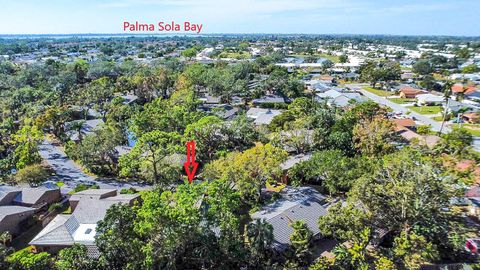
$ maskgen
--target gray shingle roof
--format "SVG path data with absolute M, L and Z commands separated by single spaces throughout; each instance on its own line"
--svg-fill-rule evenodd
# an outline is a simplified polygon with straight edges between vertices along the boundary
M 287 170 L 291 168 L 295 165 L 301 162 L 309 160 L 312 156 L 311 154 L 301 154 L 293 156 L 292 156 L 288 158 L 285 162 L 283 162 L 280 166 L 282 170 Z
M 96 223 L 101 220 L 105 217 L 107 210 L 114 204 L 119 202 L 111 200 L 100 199 L 102 200 L 94 199 L 81 199 L 75 209 L 72 215 L 75 216 L 79 223 L 83 223 L 92 224 Z
M 76 228 L 80 225 L 73 215 L 66 215 L 60 214 L 55 217 L 39 234 L 35 236 L 33 240 L 28 244 L 33 245 L 74 245 L 74 240 L 72 235 Z
M 272 225 L 275 244 L 276 248 L 282 249 L 290 244 L 290 236 L 293 232 L 293 229 L 289 225 L 295 221 L 303 220 L 314 235 L 318 235 L 320 231 L 317 224 L 319 217 L 327 214 L 328 205 L 325 201 L 325 197 L 310 187 L 292 188 L 288 187 L 281 192 L 282 198 L 264 207 L 259 211 L 252 214 L 252 219 L 264 219 Z
M 88 245 L 94 245 L 93 238 L 85 238 L 81 228 L 89 225 L 87 224 L 95 224 L 104 218 L 108 209 L 114 204 L 121 203 L 128 203 L 139 196 L 138 194 L 123 194 L 117 195 L 108 189 L 90 189 L 75 194 L 71 199 L 75 197 L 79 201 L 71 215 L 58 215 L 29 243 L 32 245 L 42 245 L 46 246 L 61 245 L 72 245 L 75 243 L 87 244 L 88 254 L 94 258 L 98 256 L 98 250 L 95 246 L 88 248 Z M 100 196 L 107 196 L 109 197 L 103 198 Z M 96 226 L 93 225 L 92 230 Z
M 36 188 L 23 188 L 19 194 L 14 198 L 14 202 L 32 205 L 39 203 L 39 201 L 45 193 L 56 189 L 51 189 L 44 187 L 40 187 Z
M 15 214 L 26 213 L 31 212 L 32 215 L 36 210 L 35 208 L 26 207 L 20 206 L 12 206 L 8 205 L 10 206 L 0 206 L 0 222 L 7 216 Z
M 274 117 L 281 114 L 281 111 L 275 110 L 268 110 L 266 113 L 262 114 L 261 114 L 255 119 L 254 124 L 259 125 L 266 125 L 270 124 Z
M 11 203 L 16 195 L 22 191 L 18 188 L 10 186 L 0 186 L 0 205 L 6 205 L 11 204 Z
M 285 101 L 286 100 L 282 97 L 277 95 L 267 95 L 260 98 L 252 100 L 253 104 L 271 103 L 284 103 Z

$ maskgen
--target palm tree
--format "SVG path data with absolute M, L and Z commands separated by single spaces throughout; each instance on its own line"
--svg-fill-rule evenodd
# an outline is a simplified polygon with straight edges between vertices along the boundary
M 252 256 L 252 261 L 250 262 L 252 265 L 256 265 L 266 259 L 266 255 L 273 241 L 273 228 L 271 224 L 262 219 L 262 220 L 257 219 L 253 222 L 246 225 L 245 232 L 245 243 L 250 249 Z
M 69 129 L 77 132 L 78 134 L 78 140 L 81 142 L 83 138 L 83 125 L 84 125 L 86 121 L 84 120 L 77 120 L 72 122 L 70 127 Z
M 5 247 L 6 245 L 6 243 L 12 240 L 12 237 L 10 233 L 8 232 L 4 232 L 0 234 L 0 240 Z
M 447 81 L 444 85 L 443 87 L 443 91 L 444 95 L 445 105 L 441 127 L 439 131 L 439 135 L 442 134 L 443 128 L 445 123 L 448 110 L 449 106 L 449 101 L 451 97 L 452 93 L 451 87 L 452 89 L 453 84 L 451 81 Z

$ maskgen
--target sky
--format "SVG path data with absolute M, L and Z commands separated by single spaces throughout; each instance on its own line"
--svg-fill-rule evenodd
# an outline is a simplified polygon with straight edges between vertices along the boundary
M 480 0 L 474 0 L 301 0 L 123 0 L 0 0 L 0 34 L 61 34 L 84 33 L 124 33 L 123 26 L 124 21 L 156 24 L 161 21 L 168 22 L 174 21 L 181 24 L 186 21 L 203 25 L 201 34 L 220 33 L 293 33 L 316 34 L 380 34 L 403 35 L 435 35 L 480 36 Z

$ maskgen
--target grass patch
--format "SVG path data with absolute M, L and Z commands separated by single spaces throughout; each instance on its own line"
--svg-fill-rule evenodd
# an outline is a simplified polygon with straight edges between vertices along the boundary
M 230 52 L 224 51 L 219 54 L 218 58 L 229 58 L 241 60 L 239 59 L 249 59 L 251 58 L 251 54 L 247 52 Z
M 391 99 L 387 99 L 395 103 L 400 104 L 406 104 L 410 103 L 415 102 L 415 99 L 405 98 L 389 98 Z
M 320 54 L 317 53 L 312 55 L 300 54 L 293 54 L 288 56 L 292 57 L 296 57 L 305 58 L 311 56 L 318 58 L 324 58 L 328 59 L 333 62 L 335 63 L 339 63 L 339 56 L 322 53 Z
M 431 118 L 436 121 L 441 122 L 443 121 L 443 116 L 436 116 Z
M 376 95 L 385 97 L 394 95 L 394 93 L 392 92 L 382 90 L 373 88 L 368 86 L 364 87 L 363 88 L 363 89 Z
M 463 124 L 462 127 L 463 127 L 473 136 L 480 137 L 480 124 Z
M 333 62 L 336 63 L 340 62 L 339 61 L 339 56 L 326 54 L 324 53 L 320 54 L 315 54 L 316 57 L 319 57 L 328 59 Z
M 442 111 L 442 107 L 440 106 L 417 106 L 419 107 L 414 106 L 410 106 L 406 108 L 412 109 L 411 110 L 421 114 L 427 114 L 425 115 L 432 114 L 436 114 L 441 112 Z

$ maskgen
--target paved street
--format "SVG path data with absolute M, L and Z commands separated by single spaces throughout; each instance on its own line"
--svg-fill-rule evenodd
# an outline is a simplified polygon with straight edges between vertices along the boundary
M 426 116 L 413 111 L 398 104 L 390 101 L 387 98 L 376 95 L 363 89 L 363 85 L 350 85 L 351 89 L 361 92 L 365 96 L 378 103 L 389 107 L 396 111 L 404 113 L 410 112 L 409 116 L 410 115 L 423 122 L 431 126 L 433 131 L 440 131 L 441 123 L 434 120 Z M 473 141 L 472 146 L 475 151 L 480 152 L 480 137 L 473 137 Z M 451 131 L 451 128 L 447 126 L 444 126 L 442 133 L 447 133 Z
M 418 120 L 426 124 L 431 126 L 433 131 L 438 132 L 441 127 L 441 123 L 434 120 L 424 115 L 420 114 L 391 101 L 384 97 L 381 97 L 365 90 L 361 86 L 357 85 L 351 85 L 352 89 L 361 92 L 365 96 L 369 98 L 377 103 L 387 106 L 391 108 L 395 111 L 405 113 L 410 112 L 409 115 L 414 117 Z M 447 133 L 451 131 L 450 127 L 444 126 L 442 133 Z
M 56 146 L 51 142 L 45 139 L 44 142 L 39 147 L 39 152 L 44 161 L 52 167 L 56 174 L 56 175 L 49 180 L 57 182 L 58 181 L 64 182 L 65 185 L 61 188 L 62 193 L 66 193 L 72 189 L 77 185 L 81 183 L 85 183 L 96 184 L 100 186 L 100 188 L 114 188 L 119 189 L 133 187 L 137 189 L 144 189 L 150 186 L 134 182 L 132 183 L 127 183 L 111 179 L 100 179 L 83 173 L 79 166 L 65 154 L 60 147 Z

